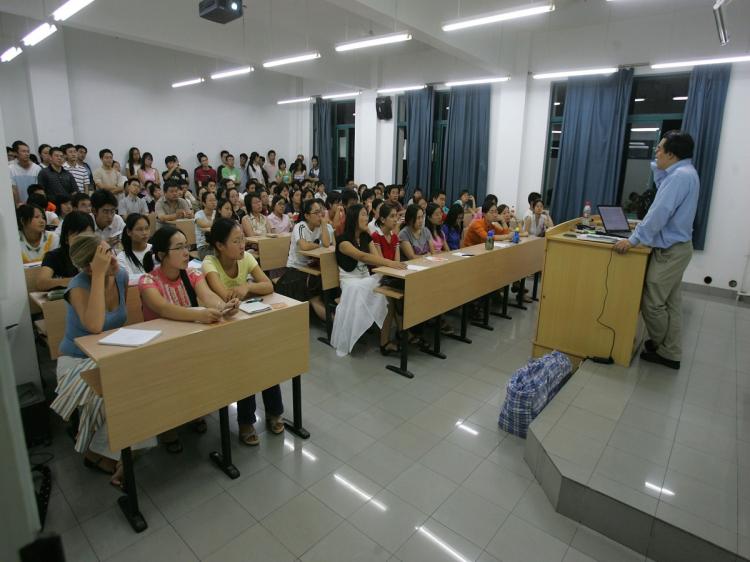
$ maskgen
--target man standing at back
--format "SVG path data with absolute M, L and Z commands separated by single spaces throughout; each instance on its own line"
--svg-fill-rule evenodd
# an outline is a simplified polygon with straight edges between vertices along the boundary
M 86 192 L 90 184 L 89 171 L 87 167 L 78 162 L 78 152 L 76 148 L 73 144 L 66 144 L 61 147 L 64 153 L 65 159 L 63 166 L 74 178 L 79 191 Z
M 276 151 L 272 149 L 267 152 L 267 161 L 263 164 L 263 168 L 266 172 L 268 177 L 268 183 L 276 181 L 276 175 L 278 171 L 278 167 L 276 163 Z
M 10 170 L 11 185 L 15 204 L 17 205 L 21 204 L 20 193 L 26 193 L 29 186 L 38 183 L 37 179 L 40 171 L 41 167 L 30 160 L 30 148 L 22 141 L 18 140 L 13 143 L 12 147 L 18 157 L 9 164 Z
M 655 162 L 651 164 L 657 189 L 657 194 L 647 214 L 641 223 L 637 225 L 629 239 L 619 241 L 613 248 L 620 253 L 625 253 L 632 247 L 641 244 L 653 248 L 649 260 L 641 307 L 641 311 L 650 337 L 640 357 L 646 361 L 661 364 L 674 369 L 680 369 L 681 349 L 681 284 L 683 274 L 692 256 L 693 249 L 692 242 L 693 224 L 697 208 L 700 184 L 698 175 L 692 164 L 694 141 L 689 134 L 679 131 L 670 131 L 665 134 L 657 147 Z
M 44 189 L 48 200 L 53 202 L 57 200 L 57 196 L 61 194 L 67 194 L 72 197 L 78 190 L 75 179 L 68 171 L 63 168 L 63 150 L 59 147 L 54 147 L 50 149 L 50 165 L 39 172 L 38 177 L 38 182 Z

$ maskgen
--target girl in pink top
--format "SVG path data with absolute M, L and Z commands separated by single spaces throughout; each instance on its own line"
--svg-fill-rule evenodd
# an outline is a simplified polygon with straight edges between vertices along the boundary
M 449 249 L 442 231 L 442 208 L 438 205 L 434 203 L 430 203 L 427 207 L 426 218 L 426 223 L 425 225 L 431 234 L 432 244 L 434 249 L 434 253 L 438 253 Z
M 141 185 L 145 185 L 148 180 L 158 185 L 161 185 L 161 176 L 156 168 L 152 167 L 153 161 L 153 157 L 151 153 L 145 152 L 141 159 L 141 165 L 137 175 Z
M 275 234 L 288 233 L 292 231 L 292 223 L 288 215 L 284 212 L 287 204 L 286 200 L 281 195 L 277 195 L 273 197 L 271 209 L 272 211 L 267 217 L 267 221 L 270 228 L 270 232 Z

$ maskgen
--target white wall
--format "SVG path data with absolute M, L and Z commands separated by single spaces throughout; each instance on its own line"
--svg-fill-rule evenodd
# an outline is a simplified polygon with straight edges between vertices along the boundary
M 371 186 L 378 182 L 382 182 L 387 185 L 393 182 L 394 177 L 396 106 L 394 97 L 393 110 L 394 114 L 392 120 L 377 120 L 376 105 L 377 93 L 371 89 L 363 92 L 356 98 L 355 133 L 355 180 L 358 184 L 363 183 Z

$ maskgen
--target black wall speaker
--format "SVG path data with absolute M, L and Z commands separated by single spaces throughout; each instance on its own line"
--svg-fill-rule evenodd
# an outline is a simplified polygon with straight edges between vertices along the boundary
M 390 120 L 392 117 L 392 98 L 389 96 L 385 96 L 381 97 L 376 97 L 376 111 L 378 119 L 385 120 Z

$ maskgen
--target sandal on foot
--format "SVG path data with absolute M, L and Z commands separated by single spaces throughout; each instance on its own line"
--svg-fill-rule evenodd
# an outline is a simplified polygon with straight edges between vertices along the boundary
M 392 342 L 388 342 L 387 344 L 380 346 L 380 351 L 383 356 L 389 356 L 400 352 L 400 347 L 396 343 Z
M 253 425 L 239 425 L 239 439 L 242 444 L 249 446 L 255 446 L 259 445 L 259 438 L 257 434 Z
M 203 434 L 207 432 L 207 425 L 206 421 L 202 418 L 192 421 L 191 425 L 194 432 L 199 434 Z
M 117 464 L 114 460 L 89 451 L 84 455 L 83 462 L 85 467 L 107 474 L 111 475 L 116 472 Z
M 114 487 L 118 488 L 120 490 L 124 490 L 124 475 L 123 471 L 122 462 L 118 461 L 116 465 L 116 469 L 113 476 L 110 480 L 110 484 Z
M 266 425 L 269 431 L 277 435 L 284 432 L 285 428 L 283 421 L 282 416 L 268 416 L 266 420 Z

